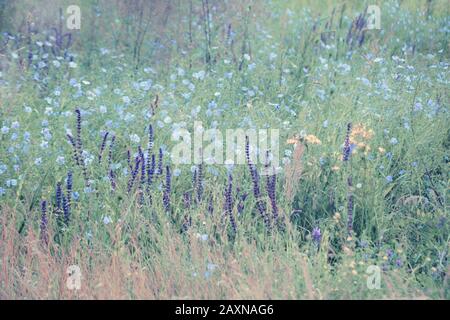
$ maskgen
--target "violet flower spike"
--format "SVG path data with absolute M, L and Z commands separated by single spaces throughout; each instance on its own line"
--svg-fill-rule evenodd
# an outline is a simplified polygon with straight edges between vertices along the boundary
M 133 167 L 131 163 L 131 153 L 129 149 L 127 151 L 127 160 L 128 166 L 130 169 L 130 171 L 133 171 Z
M 80 160 L 78 154 L 78 149 L 77 149 L 75 141 L 72 135 L 68 134 L 66 135 L 68 139 L 70 144 L 72 145 L 73 149 L 73 156 L 77 166 L 81 165 L 80 164 Z
M 108 130 L 104 135 L 100 148 L 98 159 L 99 164 L 101 163 L 102 157 L 103 152 L 106 146 L 106 144 L 107 138 L 109 134 Z
M 233 215 L 233 206 L 232 189 L 233 185 L 232 184 L 232 177 L 231 172 L 228 177 L 228 181 L 227 188 L 225 192 L 225 206 L 226 212 L 228 215 L 230 219 L 230 223 L 234 234 L 236 234 L 237 228 L 236 222 Z
M 62 199 L 63 213 L 64 223 L 67 227 L 68 226 L 70 215 L 69 207 L 68 205 L 68 201 L 67 199 L 63 194 Z
M 150 187 L 152 184 L 155 171 L 155 167 L 156 163 L 155 156 L 154 154 L 151 154 L 151 162 L 149 166 L 147 166 L 147 192 L 149 192 Z M 149 156 L 150 158 L 150 155 Z
M 272 174 L 274 175 L 270 176 L 269 183 L 267 187 L 268 194 L 272 208 L 273 219 L 275 223 L 278 221 L 278 209 L 276 201 L 276 174 Z
M 163 153 L 162 148 L 159 148 L 158 165 L 158 169 L 157 174 L 160 175 L 163 173 Z
M 114 148 L 115 139 L 115 135 L 112 135 L 109 147 L 108 158 L 108 168 L 111 168 L 112 164 L 113 146 Z
M 212 196 L 210 197 L 209 198 L 207 210 L 210 215 L 212 215 L 214 213 L 214 209 L 213 198 Z
M 349 160 L 351 155 L 350 136 L 352 128 L 352 124 L 348 122 L 347 126 L 347 130 L 346 135 L 343 152 L 343 161 L 345 162 Z
M 70 215 L 71 202 L 73 186 L 73 178 L 72 173 L 70 170 L 67 175 L 66 188 L 67 194 L 66 199 L 67 197 L 67 210 Z
M 253 187 L 253 192 L 256 200 L 256 204 L 259 212 L 262 217 L 267 228 L 270 229 L 270 221 L 266 213 L 263 202 L 260 198 L 261 196 L 259 182 L 259 176 L 257 170 L 255 166 L 251 161 L 250 155 L 249 138 L 247 135 L 245 139 L 246 140 L 246 144 L 245 149 L 247 161 L 252 179 Z
M 134 183 L 135 180 L 139 169 L 140 163 L 140 158 L 138 155 L 135 160 L 135 167 L 136 168 L 132 169 L 131 176 L 129 180 L 128 185 L 127 192 L 130 193 L 133 187 Z
M 56 199 L 56 214 L 59 215 L 62 211 L 62 191 L 61 184 L 62 183 L 58 182 L 56 188 L 55 201 Z
M 322 236 L 320 228 L 316 227 L 315 227 L 312 232 L 312 238 L 315 243 L 319 244 L 321 240 Z
M 198 165 L 197 183 L 197 200 L 200 204 L 202 198 L 203 192 L 204 178 L 203 169 L 203 165 L 202 163 Z
M 149 126 L 149 134 L 148 149 L 148 153 L 149 155 L 151 151 L 152 151 L 154 143 L 154 137 L 153 128 L 151 124 Z
M 77 132 L 76 141 L 76 145 L 79 153 L 81 156 L 82 150 L 81 131 L 81 112 L 79 108 L 78 108 L 75 110 L 76 114 L 76 134 Z
M 164 207 L 167 212 L 170 210 L 170 202 L 171 182 L 171 175 L 170 168 L 167 164 L 166 169 L 166 180 L 163 193 L 163 203 Z
M 48 243 L 48 239 L 47 228 L 48 224 L 47 215 L 47 204 L 46 200 L 43 200 L 41 203 L 41 213 L 40 232 L 40 238 L 43 243 L 43 244 L 47 245 Z
M 185 209 L 189 209 L 191 206 L 191 198 L 192 200 L 191 192 L 184 192 L 183 195 L 183 201 L 184 207 Z

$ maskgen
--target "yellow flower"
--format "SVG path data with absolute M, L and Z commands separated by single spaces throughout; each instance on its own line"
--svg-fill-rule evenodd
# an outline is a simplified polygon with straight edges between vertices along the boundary
M 315 135 L 310 134 L 305 137 L 306 142 L 308 142 L 312 144 L 316 144 L 320 145 L 321 144 L 321 140 L 316 137 Z
M 340 222 L 339 221 L 341 217 L 340 213 L 336 212 L 333 217 L 333 218 L 336 222 Z
M 366 129 L 364 125 L 360 124 L 357 124 L 353 126 L 349 139 L 350 143 L 356 145 L 356 148 L 352 151 L 356 154 L 357 148 L 364 150 L 365 154 L 366 154 L 370 151 L 370 147 L 367 143 L 367 141 L 371 139 L 373 136 L 373 130 L 371 129 Z
M 385 153 L 385 149 L 381 147 L 379 147 L 378 150 L 381 154 L 384 154 Z
M 297 134 L 292 137 L 288 139 L 287 139 L 286 143 L 289 144 L 298 144 L 296 143 L 300 142 L 300 140 Z

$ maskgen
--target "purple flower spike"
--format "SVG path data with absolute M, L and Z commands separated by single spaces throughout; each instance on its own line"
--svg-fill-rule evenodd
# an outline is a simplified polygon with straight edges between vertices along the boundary
M 112 163 L 113 149 L 115 141 L 115 136 L 113 135 L 109 146 L 108 163 L 108 175 L 111 185 L 112 190 L 114 191 L 116 186 L 115 177 L 115 175 L 112 167 Z
M 147 189 L 148 193 L 151 185 L 152 185 L 153 179 L 155 172 L 155 167 L 156 163 L 155 156 L 154 154 L 151 154 L 151 162 L 149 166 L 147 166 Z
M 56 193 L 55 197 L 56 201 L 56 214 L 59 215 L 62 211 L 62 191 L 61 184 L 62 183 L 58 182 L 56 188 Z
M 166 180 L 164 188 L 163 197 L 163 203 L 164 207 L 167 212 L 170 210 L 170 203 L 171 183 L 171 176 L 170 167 L 168 166 L 166 166 Z
M 190 192 L 184 192 L 183 197 L 183 201 L 185 209 L 189 209 L 191 206 L 191 199 L 192 197 Z
M 153 128 L 151 124 L 149 126 L 149 134 L 148 149 L 148 153 L 149 155 L 151 151 L 152 151 L 154 143 L 154 139 Z
M 233 189 L 232 181 L 232 177 L 231 172 L 228 177 L 228 183 L 227 188 L 225 192 L 225 206 L 226 212 L 228 215 L 230 219 L 230 223 L 234 234 L 236 234 L 237 228 L 236 222 L 233 215 L 233 206 L 232 187 Z
M 343 156 L 343 161 L 345 162 L 349 160 L 351 155 L 351 153 L 350 136 L 352 128 L 352 124 L 350 123 L 347 124 L 347 129 L 345 141 L 344 145 Z
M 76 140 L 77 148 L 80 155 L 82 151 L 81 128 L 81 113 L 80 109 L 77 108 L 75 111 L 76 113 L 76 134 L 77 132 Z
M 64 219 L 64 223 L 67 227 L 69 222 L 70 217 L 70 213 L 69 209 L 68 202 L 67 198 L 63 195 L 62 197 L 63 213 Z
M 72 198 L 73 182 L 73 178 L 72 173 L 70 170 L 67 175 L 66 185 L 67 197 L 66 195 L 67 201 L 66 206 L 67 204 L 67 210 L 70 215 L 71 200 Z
M 40 232 L 40 238 L 43 244 L 47 245 L 48 243 L 48 239 L 47 228 L 48 224 L 47 215 L 47 203 L 44 199 L 41 203 L 41 213 Z
M 73 148 L 73 156 L 75 161 L 77 165 L 80 165 L 80 159 L 78 155 L 78 150 L 76 146 L 76 143 L 72 135 L 68 134 L 67 133 L 67 137 L 69 141 Z
M 131 172 L 133 171 L 133 167 L 131 163 L 131 153 L 129 149 L 127 151 L 127 159 L 128 167 L 129 167 Z
M 204 185 L 204 178 L 203 169 L 203 165 L 202 163 L 198 165 L 197 181 L 196 185 L 197 191 L 197 200 L 200 204 L 202 198 Z
M 158 169 L 157 174 L 160 175 L 163 173 L 163 153 L 162 148 L 159 148 L 158 166 Z
M 316 227 L 315 227 L 312 232 L 312 238 L 314 242 L 319 243 L 320 243 L 322 236 L 320 228 Z
M 100 147 L 99 155 L 98 158 L 98 162 L 101 163 L 102 157 L 103 152 L 106 146 L 107 136 L 108 138 L 109 132 L 106 132 L 104 135 L 101 146 Z
M 131 176 L 128 182 L 127 192 L 130 193 L 133 187 L 134 183 L 135 180 L 138 173 L 141 160 L 139 159 L 141 159 L 138 155 L 135 160 L 135 166 L 133 169 L 132 167 Z
M 260 187 L 259 182 L 259 176 L 256 167 L 251 161 L 250 155 L 249 138 L 247 135 L 245 139 L 246 143 L 245 151 L 246 153 L 246 157 L 252 179 L 253 185 L 253 192 L 256 200 L 256 204 L 259 212 L 263 219 L 266 226 L 269 231 L 270 228 L 270 221 L 265 209 L 264 205 L 261 199 Z
M 214 208 L 213 199 L 212 195 L 209 199 L 208 203 L 208 207 L 207 209 L 209 214 L 212 215 L 214 212 Z

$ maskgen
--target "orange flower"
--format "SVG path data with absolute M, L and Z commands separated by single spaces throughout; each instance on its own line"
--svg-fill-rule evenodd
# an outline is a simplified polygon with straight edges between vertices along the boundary
M 297 134 L 292 137 L 288 139 L 287 139 L 286 143 L 289 144 L 298 144 L 296 143 L 300 142 L 300 140 Z
M 373 136 L 373 131 L 372 129 L 368 129 L 362 124 L 357 124 L 353 126 L 349 139 L 350 143 L 356 145 L 358 149 L 362 149 L 366 155 L 371 149 L 370 147 L 367 143 Z M 352 151 L 355 153 L 357 149 L 356 148 Z
M 316 137 L 315 135 L 310 134 L 305 137 L 306 142 L 313 144 L 317 144 L 319 145 L 321 144 L 321 140 Z

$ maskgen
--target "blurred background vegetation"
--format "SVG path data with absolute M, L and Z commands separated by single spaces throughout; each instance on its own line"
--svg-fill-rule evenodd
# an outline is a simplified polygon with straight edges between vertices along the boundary
M 286 12 L 281 10 L 299 11 L 308 8 L 312 18 L 319 22 L 325 22 L 338 11 L 343 10 L 348 14 L 362 12 L 368 5 L 377 4 L 382 5 L 382 1 L 369 1 L 293 0 L 283 1 L 283 6 L 278 6 L 276 1 L 200 0 L 52 0 L 45 1 L 25 0 L 0 0 L 0 32 L 14 34 L 37 34 L 41 32 L 47 33 L 49 37 L 62 33 L 70 33 L 72 38 L 72 50 L 83 53 L 83 62 L 89 66 L 92 61 L 94 52 L 103 47 L 114 49 L 132 59 L 135 64 L 151 61 L 157 61 L 163 64 L 170 63 L 175 56 L 189 57 L 190 65 L 194 61 L 213 62 L 220 58 L 223 52 L 233 50 L 235 55 L 244 50 L 251 51 L 251 35 L 258 31 L 258 24 L 275 14 L 279 16 L 277 28 L 282 35 L 288 31 Z M 409 0 L 397 2 L 405 10 L 418 10 L 429 16 L 448 15 L 448 0 L 429 0 L 417 1 Z M 81 10 L 81 30 L 68 30 L 65 23 L 68 16 L 66 10 L 69 5 L 78 5 Z

